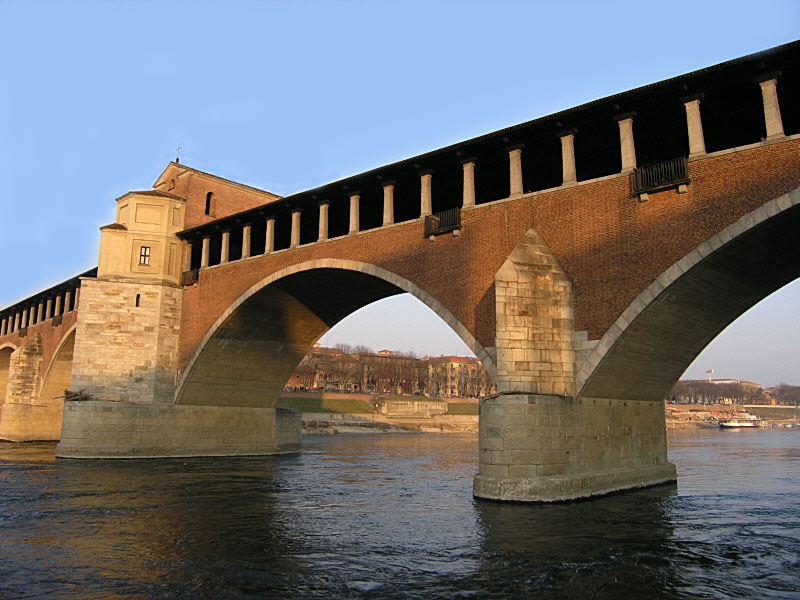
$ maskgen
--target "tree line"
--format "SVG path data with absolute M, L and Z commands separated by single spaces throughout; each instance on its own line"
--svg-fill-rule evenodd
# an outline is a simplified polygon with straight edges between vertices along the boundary
M 800 406 L 800 386 L 793 386 L 783 382 L 776 387 L 765 390 L 752 384 L 737 382 L 716 383 L 707 381 L 686 381 L 682 380 L 677 382 L 667 397 L 668 402 L 698 404 L 771 404 L 773 399 L 780 405 Z

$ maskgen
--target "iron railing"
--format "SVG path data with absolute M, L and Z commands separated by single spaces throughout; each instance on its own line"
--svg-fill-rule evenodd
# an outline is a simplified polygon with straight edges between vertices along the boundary
M 425 216 L 425 238 L 434 235 L 438 235 L 452 231 L 461 229 L 460 208 L 456 207 L 451 209 Z
M 688 157 L 681 157 L 653 165 L 634 169 L 632 176 L 632 196 L 647 192 L 651 192 L 670 188 L 689 183 L 688 172 Z
M 189 286 L 194 284 L 199 281 L 199 269 L 193 269 L 186 271 L 182 272 L 180 282 L 182 286 Z

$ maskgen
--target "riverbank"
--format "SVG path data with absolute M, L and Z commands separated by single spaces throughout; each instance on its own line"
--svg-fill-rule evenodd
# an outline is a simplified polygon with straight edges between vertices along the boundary
M 451 433 L 478 432 L 479 399 L 473 398 L 432 398 L 420 396 L 384 396 L 365 394 L 292 392 L 283 394 L 278 403 L 279 407 L 299 409 L 303 412 L 302 425 L 304 434 L 370 433 L 380 432 L 395 433 L 412 432 Z M 717 428 L 720 420 L 730 419 L 743 412 L 757 415 L 767 427 L 800 427 L 800 408 L 781 406 L 743 405 L 702 405 L 665 403 L 666 427 L 670 430 Z
M 665 410 L 667 430 L 717 428 L 721 420 L 731 419 L 742 413 L 752 414 L 761 419 L 763 424 L 769 427 L 795 427 L 800 426 L 800 408 L 781 406 L 749 405 L 702 405 L 665 403 Z
M 304 434 L 374 433 L 378 432 L 395 433 L 411 432 L 444 433 L 478 432 L 479 402 L 478 398 L 448 398 L 416 396 L 385 396 L 365 394 L 289 392 L 282 394 L 277 405 L 283 408 L 294 408 L 302 411 L 302 430 Z

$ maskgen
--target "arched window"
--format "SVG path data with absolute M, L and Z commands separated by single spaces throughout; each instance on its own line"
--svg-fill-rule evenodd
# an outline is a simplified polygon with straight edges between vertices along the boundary
M 169 190 L 173 190 L 175 187 L 175 179 L 171 179 L 169 185 Z
M 205 215 L 211 215 L 212 202 L 213 192 L 208 192 L 206 196 L 205 211 Z

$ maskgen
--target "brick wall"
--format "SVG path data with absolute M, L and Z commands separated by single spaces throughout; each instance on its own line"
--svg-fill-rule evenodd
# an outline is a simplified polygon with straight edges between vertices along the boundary
M 238 185 L 206 174 L 182 167 L 175 167 L 176 172 L 174 189 L 169 189 L 169 177 L 166 185 L 158 187 L 159 191 L 166 191 L 180 196 L 187 199 L 184 227 L 189 228 L 253 208 L 279 198 L 279 196 Z M 210 215 L 205 215 L 206 197 L 209 192 L 213 192 Z M 182 175 L 176 176 L 179 171 Z
M 406 278 L 428 292 L 449 309 L 486 348 L 495 344 L 495 274 L 531 226 L 540 235 L 573 284 L 575 330 L 587 330 L 589 339 L 599 339 L 634 298 L 663 271 L 716 232 L 763 203 L 800 185 L 800 138 L 784 142 L 719 153 L 690 163 L 691 184 L 686 195 L 672 190 L 651 194 L 648 202 L 640 203 L 629 195 L 629 178 L 622 175 L 524 196 L 519 200 L 498 202 L 462 211 L 462 236 L 441 235 L 432 243 L 423 238 L 423 222 L 414 221 L 202 270 L 199 285 L 185 289 L 178 362 L 183 369 L 205 334 L 217 319 L 244 291 L 268 275 L 291 265 L 322 258 L 340 258 L 375 264 Z

